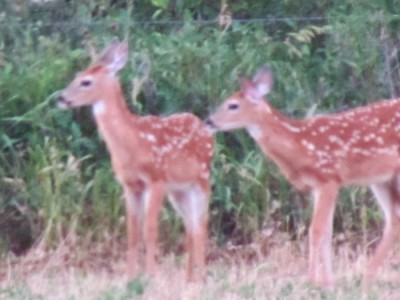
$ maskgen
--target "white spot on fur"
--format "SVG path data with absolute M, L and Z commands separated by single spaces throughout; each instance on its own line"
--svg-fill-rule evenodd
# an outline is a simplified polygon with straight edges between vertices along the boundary
M 301 139 L 301 142 L 303 145 L 304 146 L 310 151 L 314 151 L 316 147 L 315 146 L 314 144 L 308 141 L 303 139 L 302 141 Z
M 338 136 L 334 135 L 330 135 L 328 138 L 328 139 L 330 142 L 334 142 L 342 144 L 342 142 L 340 138 Z
M 328 126 L 322 126 L 319 128 L 319 132 L 323 133 L 327 131 L 329 128 Z
M 370 122 L 371 125 L 375 126 L 379 124 L 379 119 L 377 118 L 373 118 Z
M 147 140 L 151 142 L 155 142 L 156 140 L 155 136 L 151 134 L 147 134 L 146 137 Z

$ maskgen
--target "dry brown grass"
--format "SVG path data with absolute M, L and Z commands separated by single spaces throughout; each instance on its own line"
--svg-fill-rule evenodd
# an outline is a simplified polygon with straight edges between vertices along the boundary
M 129 284 L 124 275 L 123 243 L 111 239 L 95 245 L 77 245 L 68 240 L 53 251 L 45 250 L 39 245 L 22 257 L 9 256 L 1 261 L 0 278 L 0 299 L 166 299 L 311 299 L 383 299 L 400 299 L 400 272 L 396 267 L 400 266 L 400 249 L 396 250 L 368 292 L 363 295 L 360 286 L 361 272 L 367 257 L 345 245 L 337 248 L 335 258 L 336 289 L 332 292 L 327 292 L 308 284 L 304 277 L 307 267 L 306 256 L 307 252 L 306 241 L 290 242 L 283 237 L 272 246 L 265 257 L 258 244 L 242 247 L 227 247 L 227 249 L 210 248 L 207 278 L 204 284 L 186 284 L 184 272 L 185 258 L 170 254 L 162 257 L 159 271 L 156 277 L 149 279 L 143 276 Z

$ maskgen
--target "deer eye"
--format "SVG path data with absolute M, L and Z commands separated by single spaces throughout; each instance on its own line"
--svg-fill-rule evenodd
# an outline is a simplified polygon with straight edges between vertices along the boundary
M 80 84 L 82 87 L 89 87 L 92 83 L 92 81 L 87 79 L 83 80 L 82 80 Z
M 237 110 L 239 108 L 239 104 L 237 103 L 232 103 L 228 105 L 228 109 L 231 110 Z

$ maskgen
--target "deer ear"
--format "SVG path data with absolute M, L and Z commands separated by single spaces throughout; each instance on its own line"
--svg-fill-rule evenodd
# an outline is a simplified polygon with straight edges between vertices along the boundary
M 246 98 L 254 102 L 262 101 L 262 96 L 263 96 L 259 91 L 256 85 L 250 80 L 245 78 L 241 78 L 240 81 L 240 87 L 242 92 Z
M 106 65 L 112 62 L 113 58 L 113 54 L 116 48 L 118 47 L 119 43 L 119 39 L 116 37 L 114 37 L 110 43 L 103 51 L 99 56 L 98 58 L 98 62 Z
M 254 84 L 261 95 L 264 96 L 270 92 L 272 88 L 273 84 L 273 75 L 271 70 L 269 67 L 263 66 L 265 67 L 260 68 L 254 76 L 252 80 L 253 84 Z
M 128 42 L 125 40 L 121 42 L 115 36 L 111 42 L 109 46 L 103 51 L 99 58 L 99 62 L 108 68 L 112 73 L 116 73 L 124 67 L 128 60 Z

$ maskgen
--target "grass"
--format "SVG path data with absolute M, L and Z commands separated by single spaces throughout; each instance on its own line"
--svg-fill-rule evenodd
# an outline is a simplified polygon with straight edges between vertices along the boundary
M 392 256 L 382 271 L 378 273 L 378 279 L 364 295 L 360 285 L 361 273 L 366 261 L 366 257 L 361 250 L 355 250 L 348 246 L 336 247 L 334 262 L 336 278 L 336 288 L 332 291 L 325 291 L 308 283 L 304 277 L 307 266 L 306 239 L 296 242 L 289 241 L 286 236 L 274 235 L 274 245 L 268 249 L 268 254 L 262 254 L 259 248 L 262 242 L 258 242 L 246 247 L 227 247 L 223 249 L 211 245 L 209 249 L 207 278 L 203 284 L 189 284 L 185 282 L 184 266 L 185 258 L 172 254 L 162 255 L 159 271 L 155 277 L 149 278 L 143 275 L 128 283 L 124 275 L 125 263 L 123 256 L 123 242 L 105 238 L 102 243 L 78 245 L 72 235 L 52 251 L 46 251 L 39 245 L 23 258 L 10 256 L 1 261 L 0 299 L 96 299 L 100 300 L 113 299 L 381 299 L 398 299 L 400 295 L 400 278 L 396 270 L 400 261 L 400 256 Z
M 6 41 L 0 48 L 0 253 L 0 299 L 304 299 L 359 299 L 361 294 L 359 286 L 361 269 L 365 260 L 363 246 L 377 237 L 381 227 L 379 210 L 371 196 L 363 187 L 341 193 L 335 216 L 335 238 L 338 285 L 334 293 L 327 293 L 311 286 L 302 279 L 306 265 L 305 221 L 310 219 L 311 210 L 306 197 L 292 190 L 273 165 L 267 161 L 251 139 L 244 133 L 218 134 L 213 169 L 213 194 L 210 203 L 210 244 L 208 278 L 204 285 L 184 285 L 183 258 L 172 254 L 162 258 L 161 274 L 153 279 L 142 277 L 128 284 L 123 275 L 124 263 L 123 254 L 125 218 L 121 190 L 112 173 L 108 155 L 87 110 L 68 112 L 56 110 L 53 100 L 78 70 L 87 66 L 88 58 L 83 46 L 84 32 L 88 29 L 99 49 L 116 34 L 122 36 L 130 29 L 131 61 L 121 77 L 127 101 L 140 114 L 168 114 L 180 111 L 190 111 L 204 118 L 227 96 L 237 89 L 240 75 L 250 76 L 260 65 L 269 64 L 274 70 L 276 81 L 270 100 L 273 106 L 290 116 L 301 117 L 327 111 L 336 111 L 376 100 L 389 94 L 388 82 L 390 78 L 398 89 L 396 77 L 392 78 L 398 68 L 397 56 L 388 56 L 385 63 L 383 45 L 388 48 L 387 53 L 397 53 L 396 38 L 382 38 L 381 31 L 388 29 L 384 16 L 378 23 L 371 16 L 379 16 L 375 8 L 369 13 L 356 5 L 352 12 L 332 9 L 327 25 L 315 26 L 308 24 L 234 24 L 226 32 L 215 26 L 198 26 L 188 22 L 180 27 L 149 26 L 141 28 L 126 22 L 124 15 L 115 16 L 115 23 L 121 26 L 121 30 L 94 23 L 84 30 L 80 24 L 50 30 L 44 26 L 20 23 L 0 28 L 0 39 Z M 162 216 L 162 252 L 181 251 L 182 225 L 175 213 L 166 208 Z M 400 293 L 393 282 L 398 282 L 388 266 L 366 299 L 397 299 Z M 7 252 L 18 243 L 21 252 L 34 245 L 25 256 L 17 258 Z M 21 241 L 22 230 L 30 236 Z M 370 21 L 365 26 L 364 15 Z M 396 265 L 396 257 L 390 263 Z

